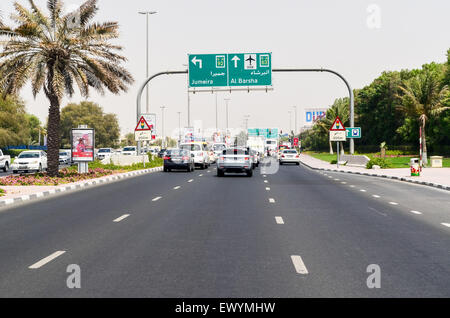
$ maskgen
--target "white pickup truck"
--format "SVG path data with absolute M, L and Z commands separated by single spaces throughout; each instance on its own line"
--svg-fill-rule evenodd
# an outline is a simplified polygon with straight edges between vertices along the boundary
M 11 164 L 11 159 L 9 155 L 4 155 L 1 149 L 0 150 L 0 169 L 1 169 L 5 172 L 7 172 L 8 171 Z

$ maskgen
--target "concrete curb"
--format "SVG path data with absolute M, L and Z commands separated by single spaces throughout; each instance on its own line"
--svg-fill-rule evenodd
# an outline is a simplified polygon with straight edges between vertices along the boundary
M 412 183 L 422 185 L 429 186 L 445 190 L 450 191 L 450 186 L 445 185 L 436 183 L 428 182 L 417 180 L 413 180 L 403 177 L 392 176 L 384 175 L 380 175 L 372 173 L 358 172 L 334 169 L 319 168 L 313 167 L 301 161 L 301 164 L 311 169 L 316 170 L 328 171 L 335 172 L 346 173 L 355 174 L 374 177 L 391 179 L 396 180 Z
M 88 180 L 82 183 L 69 185 L 63 187 L 42 192 L 35 193 L 30 195 L 24 195 L 24 196 L 11 199 L 6 199 L 0 200 L 0 208 L 11 205 L 37 199 L 39 198 L 46 197 L 56 194 L 77 190 L 91 186 L 96 185 L 106 184 L 118 181 L 124 179 L 154 172 L 163 171 L 163 166 L 153 168 L 134 171 L 120 174 L 102 177 L 104 179 L 94 179 Z

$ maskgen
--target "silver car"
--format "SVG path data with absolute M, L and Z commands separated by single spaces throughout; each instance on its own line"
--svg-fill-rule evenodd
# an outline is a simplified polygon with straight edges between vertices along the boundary
M 253 161 L 248 149 L 235 147 L 236 148 L 228 148 L 224 150 L 218 159 L 217 166 L 217 177 L 224 177 L 225 172 L 242 173 L 246 173 L 248 177 L 252 177 L 253 173 Z

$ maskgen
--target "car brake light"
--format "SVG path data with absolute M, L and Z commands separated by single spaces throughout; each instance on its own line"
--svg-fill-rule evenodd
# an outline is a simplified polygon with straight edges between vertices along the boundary
M 299 155 L 296 155 L 296 158 L 299 158 Z
M 224 160 L 226 158 L 224 157 L 220 157 L 220 160 Z
M 186 156 L 185 156 L 181 158 L 183 159 L 181 160 L 188 160 L 190 158 Z
M 172 158 L 168 156 L 164 156 L 163 160 L 164 159 L 165 160 L 169 160 Z
M 250 158 L 249 157 L 245 157 L 245 160 L 250 160 Z
M 284 158 L 286 156 L 283 155 L 280 157 Z

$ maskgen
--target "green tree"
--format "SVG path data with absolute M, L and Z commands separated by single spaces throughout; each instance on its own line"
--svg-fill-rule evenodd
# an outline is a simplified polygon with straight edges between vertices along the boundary
M 84 101 L 78 104 L 72 103 L 61 109 L 61 129 L 60 134 L 62 137 L 62 147 L 70 146 L 70 133 L 72 128 L 76 128 L 80 125 L 86 125 L 91 128 L 95 128 L 95 144 L 97 148 L 108 147 L 116 148 L 120 137 L 120 129 L 117 117 L 115 114 L 105 114 L 100 106 L 94 102 Z
M 449 90 L 447 85 L 441 87 L 443 65 L 433 63 L 423 66 L 423 71 L 417 75 L 409 79 L 399 86 L 401 93 L 397 95 L 402 103 L 397 107 L 406 114 L 419 122 L 422 129 L 423 163 L 428 164 L 427 155 L 427 146 L 426 133 L 427 123 L 429 119 L 438 117 L 444 111 L 450 108 L 444 105 L 449 99 Z
M 30 114 L 26 114 L 27 123 L 30 131 L 29 143 L 30 145 L 34 145 L 39 144 L 40 139 L 39 137 L 40 133 L 42 135 L 44 131 L 44 130 L 38 117 L 34 115 Z
M 90 23 L 98 10 L 97 5 L 97 0 L 89 0 L 82 4 L 77 11 L 67 14 L 62 13 L 63 0 L 47 0 L 48 15 L 35 5 L 34 0 L 29 0 L 30 10 L 16 2 L 14 5 L 16 13 L 12 19 L 19 25 L 16 27 L 0 26 L 0 33 L 6 40 L 2 42 L 3 50 L 0 54 L 0 84 L 5 94 L 17 94 L 30 79 L 33 93 L 35 97 L 42 89 L 50 103 L 48 121 L 48 174 L 55 177 L 58 173 L 59 160 L 60 132 L 60 104 L 64 95 L 73 96 L 75 82 L 83 97 L 88 97 L 91 87 L 103 94 L 106 89 L 115 94 L 128 90 L 126 84 L 132 83 L 133 79 L 130 73 L 124 68 L 119 65 L 126 58 L 114 52 L 122 48 L 116 44 L 111 44 L 110 40 L 118 38 L 118 22 Z
M 25 111 L 24 102 L 13 96 L 0 97 L 0 147 L 6 147 L 4 146 L 24 144 L 28 143 L 30 131 L 27 119 L 27 115 Z
M 126 146 L 136 146 L 137 144 L 135 140 L 135 136 L 134 133 L 129 133 L 124 136 L 125 138 L 121 140 L 120 145 L 121 149 L 122 148 Z

